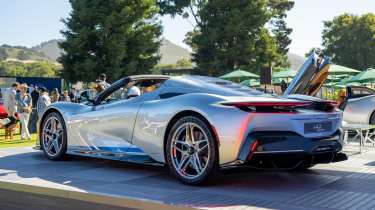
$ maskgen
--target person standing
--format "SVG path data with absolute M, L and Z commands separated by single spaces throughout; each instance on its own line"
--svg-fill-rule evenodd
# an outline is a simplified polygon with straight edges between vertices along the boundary
M 287 84 L 283 79 L 281 82 L 281 87 L 282 93 L 284 93 L 288 86 Z
M 100 74 L 99 78 L 99 82 L 102 87 L 102 88 L 107 89 L 110 85 L 110 84 L 106 82 L 106 74 L 102 73 L 103 74 Z
M 31 92 L 30 94 L 32 99 L 32 104 L 33 108 L 31 114 L 30 113 L 29 128 L 29 132 L 31 133 L 35 133 L 37 130 L 38 115 L 36 109 L 37 102 L 39 97 L 39 93 L 38 88 L 37 86 L 34 86 L 34 88 L 28 88 L 33 90 Z
M 31 110 L 32 112 L 32 99 L 30 95 L 28 93 L 28 89 L 27 84 L 22 84 L 21 88 L 20 89 L 20 94 L 17 101 L 19 116 L 21 124 L 21 140 L 22 140 L 26 139 L 31 140 L 31 136 L 29 132 L 28 126 Z
M 59 101 L 60 100 L 60 96 L 59 91 L 57 88 L 54 88 L 51 95 L 51 102 L 54 103 Z
M 62 101 L 67 102 L 71 102 L 71 99 L 67 90 L 66 90 L 63 92 Z
M 72 91 L 69 91 L 68 95 L 69 95 L 71 102 L 77 102 L 76 99 L 76 89 L 74 87 L 70 90 Z
M 47 107 L 51 104 L 51 100 L 49 96 L 48 90 L 47 89 L 42 87 L 41 89 L 40 87 L 40 97 L 38 98 L 37 105 L 37 110 L 39 119 L 41 119 L 42 115 L 46 108 Z
M 39 93 L 40 94 L 36 86 L 31 93 L 33 108 L 35 108 L 39 97 Z
M 17 100 L 18 96 L 17 91 L 19 88 L 20 84 L 18 82 L 14 82 L 8 92 L 4 102 L 5 108 L 8 114 L 9 124 L 8 122 L 5 126 L 5 139 L 7 139 L 9 137 L 11 141 L 13 138 L 13 130 L 16 125 L 17 121 Z

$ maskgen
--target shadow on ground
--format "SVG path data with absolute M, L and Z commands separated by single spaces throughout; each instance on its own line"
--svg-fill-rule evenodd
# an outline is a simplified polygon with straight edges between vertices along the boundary
M 267 208 L 284 209 L 316 209 L 335 208 L 338 202 L 353 207 L 360 204 L 359 199 L 375 195 L 375 188 L 368 186 L 375 186 L 375 166 L 373 161 L 355 158 L 341 163 L 317 166 L 312 169 L 301 172 L 281 171 L 274 170 L 268 171 L 249 169 L 244 168 L 238 169 L 226 170 L 215 176 L 208 184 L 198 187 L 183 185 L 170 175 L 164 167 L 134 164 L 100 159 L 71 156 L 63 161 L 50 161 L 45 158 L 42 152 L 18 148 L 20 149 L 0 150 L 0 180 L 4 181 L 8 180 L 28 184 L 36 184 L 41 186 L 109 194 L 144 199 L 149 199 L 170 204 L 183 205 L 193 207 L 247 207 L 251 206 Z M 336 195 L 343 192 L 357 196 L 357 202 L 352 201 L 351 197 L 343 197 L 335 202 Z M 375 207 L 375 202 L 366 202 L 371 207 Z M 330 196 L 328 200 L 325 196 Z

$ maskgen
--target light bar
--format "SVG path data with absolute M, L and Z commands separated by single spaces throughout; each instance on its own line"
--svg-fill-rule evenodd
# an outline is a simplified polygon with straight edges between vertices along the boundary
M 277 106 L 290 107 L 307 106 L 312 104 L 312 102 L 298 101 L 282 101 L 272 102 L 262 101 L 258 101 L 256 102 L 226 102 L 222 103 L 223 105 L 236 106 L 246 106 L 265 107 L 270 107 Z

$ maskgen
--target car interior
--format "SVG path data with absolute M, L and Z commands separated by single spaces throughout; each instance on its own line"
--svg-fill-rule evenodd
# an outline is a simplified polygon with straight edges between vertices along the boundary
M 101 104 L 107 103 L 120 100 L 127 99 L 131 99 L 140 96 L 144 94 L 150 93 L 158 89 L 162 84 L 165 80 L 163 79 L 139 79 L 141 80 L 137 80 L 129 82 L 112 91 L 113 92 L 106 97 L 106 98 L 101 101 Z

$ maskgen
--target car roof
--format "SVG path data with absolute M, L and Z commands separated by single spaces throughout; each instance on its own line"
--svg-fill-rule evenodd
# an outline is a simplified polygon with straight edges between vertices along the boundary
M 229 81 L 221 79 L 215 77 L 195 75 L 169 76 L 171 75 L 155 75 L 149 74 L 151 75 L 137 75 L 125 77 L 122 79 L 129 79 L 134 81 L 138 80 L 149 79 L 155 79 L 166 80 L 163 84 L 167 87 L 181 88 L 186 89 L 193 89 L 201 92 L 220 95 L 225 96 L 235 96 L 264 95 L 264 93 L 254 89 Z
M 264 93 L 253 89 L 230 81 L 224 80 L 218 78 L 206 76 L 190 75 L 184 75 L 180 76 L 172 77 L 168 80 L 163 83 L 167 86 L 177 87 L 200 90 L 198 91 L 201 92 L 226 96 L 241 96 L 256 95 L 260 95 Z

